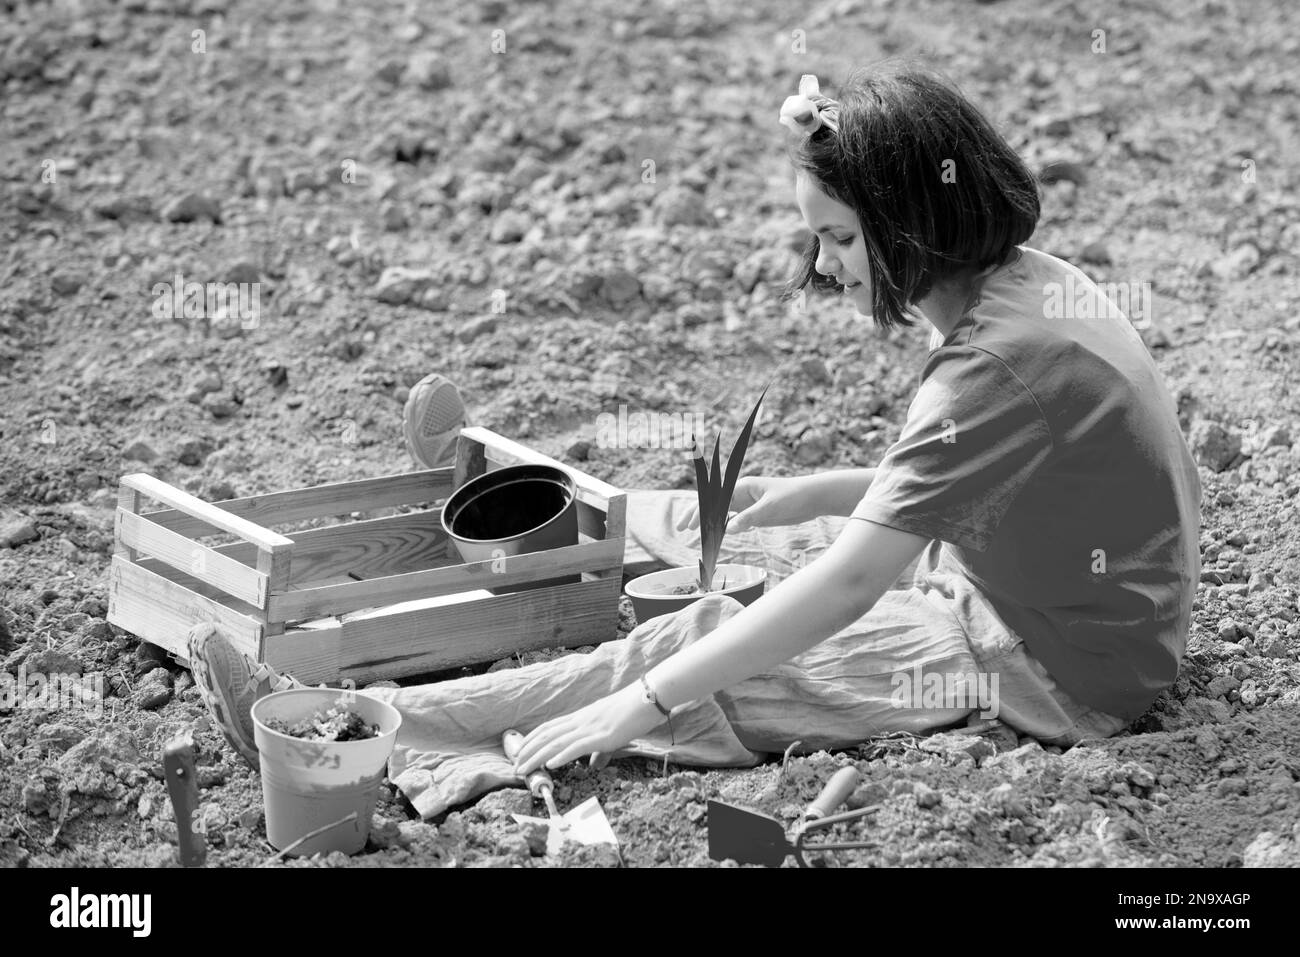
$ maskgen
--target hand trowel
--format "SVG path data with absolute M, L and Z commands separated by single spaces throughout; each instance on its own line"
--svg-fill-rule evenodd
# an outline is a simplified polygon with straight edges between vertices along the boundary
M 549 818 L 540 818 L 514 814 L 513 819 L 520 824 L 548 824 L 547 853 L 554 854 L 567 840 L 587 845 L 608 844 L 618 848 L 618 840 L 597 798 L 593 796 L 561 816 L 555 804 L 553 778 L 544 767 L 532 771 L 525 779 L 525 784 L 532 795 L 543 800 L 547 806 Z M 523 742 L 523 735 L 512 728 L 503 734 L 503 747 L 507 758 L 513 760 Z

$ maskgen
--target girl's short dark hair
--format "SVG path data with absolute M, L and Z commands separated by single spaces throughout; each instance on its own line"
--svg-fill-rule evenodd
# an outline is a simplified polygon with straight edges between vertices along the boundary
M 909 305 L 922 298 L 939 282 L 962 270 L 998 264 L 1033 234 L 1041 211 L 1036 181 L 1020 157 L 975 106 L 939 75 L 911 64 L 891 64 L 855 71 L 833 97 L 839 102 L 838 132 L 824 126 L 797 144 L 793 158 L 797 168 L 811 175 L 826 194 L 853 208 L 859 220 L 869 260 L 874 320 L 882 328 L 914 324 L 906 315 Z M 797 277 L 790 283 L 787 298 L 810 284 L 814 289 L 837 290 L 840 284 L 815 270 L 820 242 L 815 234 L 805 248 Z

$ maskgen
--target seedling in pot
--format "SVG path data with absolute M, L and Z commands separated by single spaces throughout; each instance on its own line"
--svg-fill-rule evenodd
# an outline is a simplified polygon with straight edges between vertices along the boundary
M 693 436 L 693 452 L 697 491 L 701 541 L 701 556 L 699 564 L 699 580 L 692 591 L 676 591 L 680 594 L 712 591 L 713 579 L 727 525 L 730 504 L 760 406 L 766 393 L 766 387 L 753 408 L 728 457 L 724 476 L 720 461 L 720 434 L 713 447 L 711 468 L 707 465 L 697 437 Z M 720 587 L 726 589 L 725 579 Z

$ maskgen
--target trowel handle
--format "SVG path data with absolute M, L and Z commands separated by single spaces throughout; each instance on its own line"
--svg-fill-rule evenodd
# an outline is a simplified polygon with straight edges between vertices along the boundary
M 529 773 L 525 778 L 525 783 L 529 791 L 534 797 L 541 798 L 546 790 L 553 791 L 554 787 L 553 780 L 550 774 L 545 768 L 541 767 Z M 521 733 L 513 729 L 509 729 L 503 733 L 502 743 L 506 758 L 513 761 L 522 744 L 524 737 Z
M 202 831 L 201 819 L 197 834 L 195 828 L 200 805 L 194 753 L 194 744 L 191 732 L 186 731 L 169 740 L 164 747 L 162 759 L 164 774 L 173 808 L 178 834 L 178 843 L 182 865 L 186 867 L 202 867 L 206 857 L 206 836 Z
M 816 799 L 804 812 L 804 820 L 811 821 L 825 817 L 842 804 L 856 789 L 861 778 L 860 773 L 855 766 L 849 765 L 836 772 L 825 785 Z

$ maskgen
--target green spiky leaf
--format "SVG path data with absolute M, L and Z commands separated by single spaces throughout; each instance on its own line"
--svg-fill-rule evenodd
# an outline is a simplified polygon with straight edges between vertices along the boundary
M 700 591 L 710 591 L 716 566 L 727 524 L 730 504 L 761 404 L 767 392 L 766 387 L 751 411 L 747 421 L 731 450 L 724 474 L 720 459 L 721 434 L 714 444 L 711 468 L 706 464 L 703 451 L 695 437 L 693 451 L 701 532 Z

